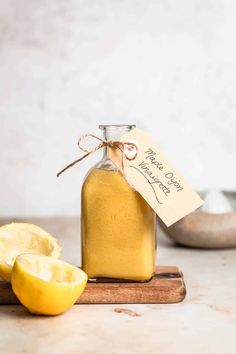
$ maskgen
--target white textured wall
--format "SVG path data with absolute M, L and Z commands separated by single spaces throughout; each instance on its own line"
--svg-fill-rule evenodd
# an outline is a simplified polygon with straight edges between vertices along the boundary
M 236 140 L 236 1 L 219 0 L 125 1 L 108 0 L 104 1 L 52 0 L 0 0 L 0 118 L 1 122 L 0 151 L 0 216 L 44 214 L 78 214 L 80 209 L 80 193 L 81 181 L 86 170 L 98 159 L 99 155 L 90 158 L 57 180 L 55 174 L 59 169 L 79 155 L 75 145 L 77 137 L 84 132 L 96 132 L 98 123 L 134 123 L 150 132 L 157 142 L 193 185 L 197 189 L 215 188 L 236 189 L 235 162 Z

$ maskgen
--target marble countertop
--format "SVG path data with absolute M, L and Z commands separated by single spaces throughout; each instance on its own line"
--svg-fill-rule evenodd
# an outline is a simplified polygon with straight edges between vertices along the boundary
M 21 306 L 0 306 L 0 353 L 7 354 L 42 354 L 47 353 L 54 354 L 66 353 L 75 354 L 79 353 L 88 354 L 127 354 L 131 353 L 150 354 L 158 353 L 167 354 L 197 354 L 201 353 L 214 354 L 235 354 L 236 342 L 236 275 L 236 250 L 199 250 L 176 247 L 159 231 L 157 262 L 161 265 L 178 265 L 184 273 L 187 289 L 187 295 L 184 303 L 165 305 L 75 305 L 65 314 L 55 317 L 32 316 Z M 30 220 L 47 229 L 61 241 L 63 248 L 63 258 L 78 265 L 80 261 L 79 220 L 75 218 L 40 219 Z M 136 311 L 141 316 L 133 317 L 128 314 L 114 312 L 117 307 Z M 0 220 L 2 224 L 10 220 Z

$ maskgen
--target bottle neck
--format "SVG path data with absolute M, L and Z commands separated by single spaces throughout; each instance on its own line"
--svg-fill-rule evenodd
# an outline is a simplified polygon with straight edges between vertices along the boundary
M 113 141 L 119 140 L 120 137 L 134 128 L 135 128 L 135 125 L 100 125 L 99 127 L 102 131 L 103 129 L 103 139 L 108 141 L 112 140 Z M 106 146 L 103 150 L 103 159 L 106 159 L 108 155 L 108 150 Z

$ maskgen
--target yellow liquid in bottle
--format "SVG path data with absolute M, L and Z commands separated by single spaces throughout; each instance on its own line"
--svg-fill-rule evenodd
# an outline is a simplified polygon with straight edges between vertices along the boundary
M 82 189 L 82 268 L 88 274 L 89 278 L 103 277 L 142 281 L 147 281 L 153 276 L 155 265 L 155 240 L 156 216 L 154 212 L 138 192 L 134 191 L 128 184 L 122 175 L 117 171 L 110 171 L 99 169 L 94 169 L 87 177 Z

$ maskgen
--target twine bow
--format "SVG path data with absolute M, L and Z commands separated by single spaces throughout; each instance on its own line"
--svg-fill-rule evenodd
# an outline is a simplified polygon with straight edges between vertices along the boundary
M 57 173 L 57 177 L 58 177 L 64 172 L 68 169 L 72 167 L 79 162 L 91 154 L 102 148 L 106 147 L 118 149 L 122 152 L 122 172 L 124 169 L 124 165 L 123 161 L 124 155 L 127 160 L 134 160 L 136 157 L 138 152 L 138 148 L 136 144 L 132 142 L 124 142 L 113 140 L 105 140 L 95 135 L 91 134 L 84 134 L 79 138 L 78 143 L 79 148 L 86 154 L 69 164 L 59 172 Z M 91 137 L 96 139 L 101 142 L 96 146 L 95 147 L 90 149 L 90 150 L 85 149 L 81 144 L 81 142 L 87 138 Z M 134 149 L 134 153 L 133 156 L 130 156 L 126 153 L 129 152 Z M 126 150 L 127 147 L 127 152 Z

